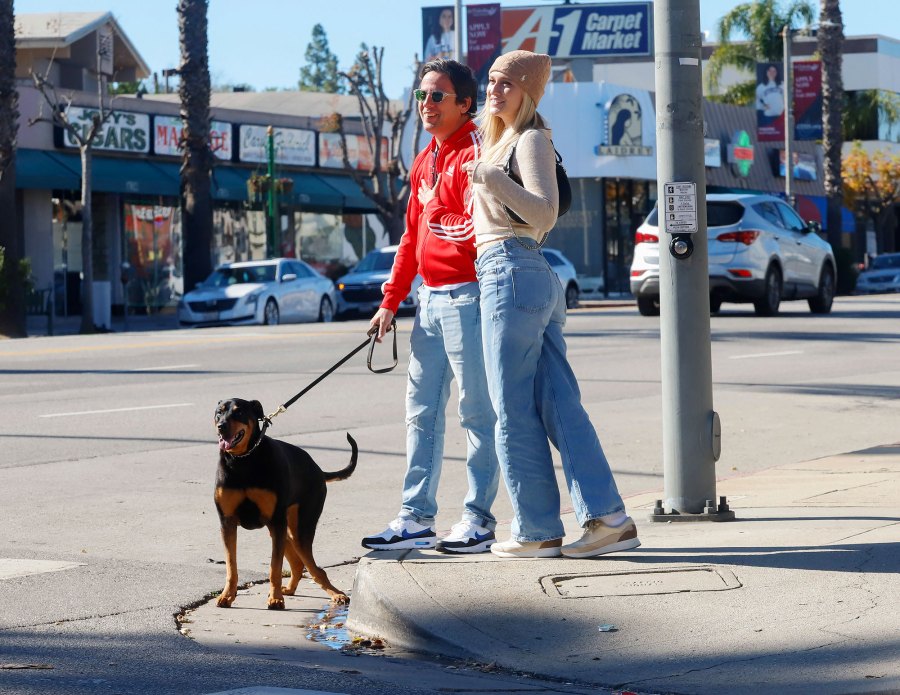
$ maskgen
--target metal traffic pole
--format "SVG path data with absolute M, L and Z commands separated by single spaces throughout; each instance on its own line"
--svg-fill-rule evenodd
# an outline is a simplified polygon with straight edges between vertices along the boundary
M 793 156 L 792 147 L 793 127 L 792 90 L 791 48 L 792 32 L 790 25 L 786 24 L 783 28 L 783 60 L 784 64 L 783 71 L 784 129 L 785 188 L 785 194 L 788 203 L 793 206 L 795 202 L 792 189 L 793 171 Z
M 656 521 L 733 520 L 724 497 L 716 504 L 715 464 L 720 449 L 720 424 L 712 404 L 709 289 L 701 73 L 701 44 L 699 0 L 657 0 L 654 4 L 655 43 L 658 209 L 664 235 L 660 240 L 660 316 L 662 375 L 664 500 L 658 500 L 650 519 Z

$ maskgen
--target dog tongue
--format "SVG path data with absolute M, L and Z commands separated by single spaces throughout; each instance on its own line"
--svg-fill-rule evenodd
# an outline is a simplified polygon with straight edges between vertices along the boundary
M 229 442 L 222 437 L 220 435 L 218 444 L 220 450 L 224 451 L 230 448 L 230 442 Z

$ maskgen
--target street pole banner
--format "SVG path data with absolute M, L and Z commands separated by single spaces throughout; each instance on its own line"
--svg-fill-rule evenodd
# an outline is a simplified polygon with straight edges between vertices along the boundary
M 770 62 L 768 63 L 757 63 L 757 82 L 755 103 L 757 115 L 757 140 L 763 142 L 769 141 L 784 142 L 785 136 L 785 108 L 783 88 L 783 62 Z
M 456 21 L 455 12 L 453 5 L 434 7 L 422 7 L 423 62 L 428 62 L 435 59 L 454 59 Z
M 793 78 L 794 136 L 795 140 L 819 140 L 823 139 L 822 102 L 822 82 L 821 61 L 797 61 L 792 63 Z
M 501 52 L 502 40 L 502 34 L 501 7 L 499 3 L 480 5 L 470 5 L 466 7 L 467 33 L 467 51 L 466 62 L 473 71 L 479 86 L 478 100 L 482 103 L 485 99 L 485 91 L 490 67 Z

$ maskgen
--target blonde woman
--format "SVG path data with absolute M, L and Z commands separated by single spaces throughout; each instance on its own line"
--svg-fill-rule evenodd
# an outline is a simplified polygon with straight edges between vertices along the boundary
M 634 521 L 628 517 L 594 427 L 581 404 L 578 383 L 567 360 L 564 336 L 565 302 L 563 289 L 540 251 L 540 243 L 556 223 L 558 204 L 554 149 L 548 127 L 536 110 L 551 72 L 550 56 L 517 50 L 499 57 L 490 69 L 486 104 L 480 116 L 483 149 L 478 160 L 464 166 L 472 178 L 477 273 L 481 291 L 482 334 L 490 395 L 497 416 L 496 443 L 498 457 L 515 513 L 510 540 L 493 544 L 491 552 L 502 557 L 590 557 L 640 546 Z M 549 443 L 560 451 L 563 467 L 578 522 L 584 529 L 581 539 L 563 546 L 564 529 L 560 516 L 560 499 Z M 506 161 L 522 182 L 521 186 L 502 170 Z

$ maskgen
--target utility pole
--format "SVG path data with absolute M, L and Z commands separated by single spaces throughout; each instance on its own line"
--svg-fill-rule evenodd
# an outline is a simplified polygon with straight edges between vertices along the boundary
M 790 25 L 786 24 L 783 28 L 783 51 L 784 73 L 783 85 L 784 95 L 784 126 L 785 132 L 784 136 L 785 180 L 785 193 L 787 202 L 793 206 L 794 198 L 792 190 L 793 174 L 792 146 L 793 130 L 792 85 L 791 52 L 791 43 L 792 31 Z
M 463 42 L 463 23 L 462 0 L 455 0 L 454 23 L 454 57 L 457 62 L 464 63 L 462 46 Z
M 278 218 L 277 197 L 275 173 L 275 157 L 274 130 L 272 126 L 268 126 L 266 147 L 267 155 L 267 176 L 269 184 L 267 198 L 268 213 L 266 217 L 267 225 L 267 258 L 273 258 L 281 254 L 277 252 L 276 243 L 278 228 Z
M 664 234 L 660 241 L 660 315 L 662 375 L 664 496 L 649 518 L 654 521 L 724 520 L 734 518 L 723 497 L 716 506 L 715 464 L 720 448 L 720 424 L 712 403 L 709 285 L 701 74 L 701 44 L 699 0 L 656 0 L 654 7 L 655 42 L 658 210 Z

